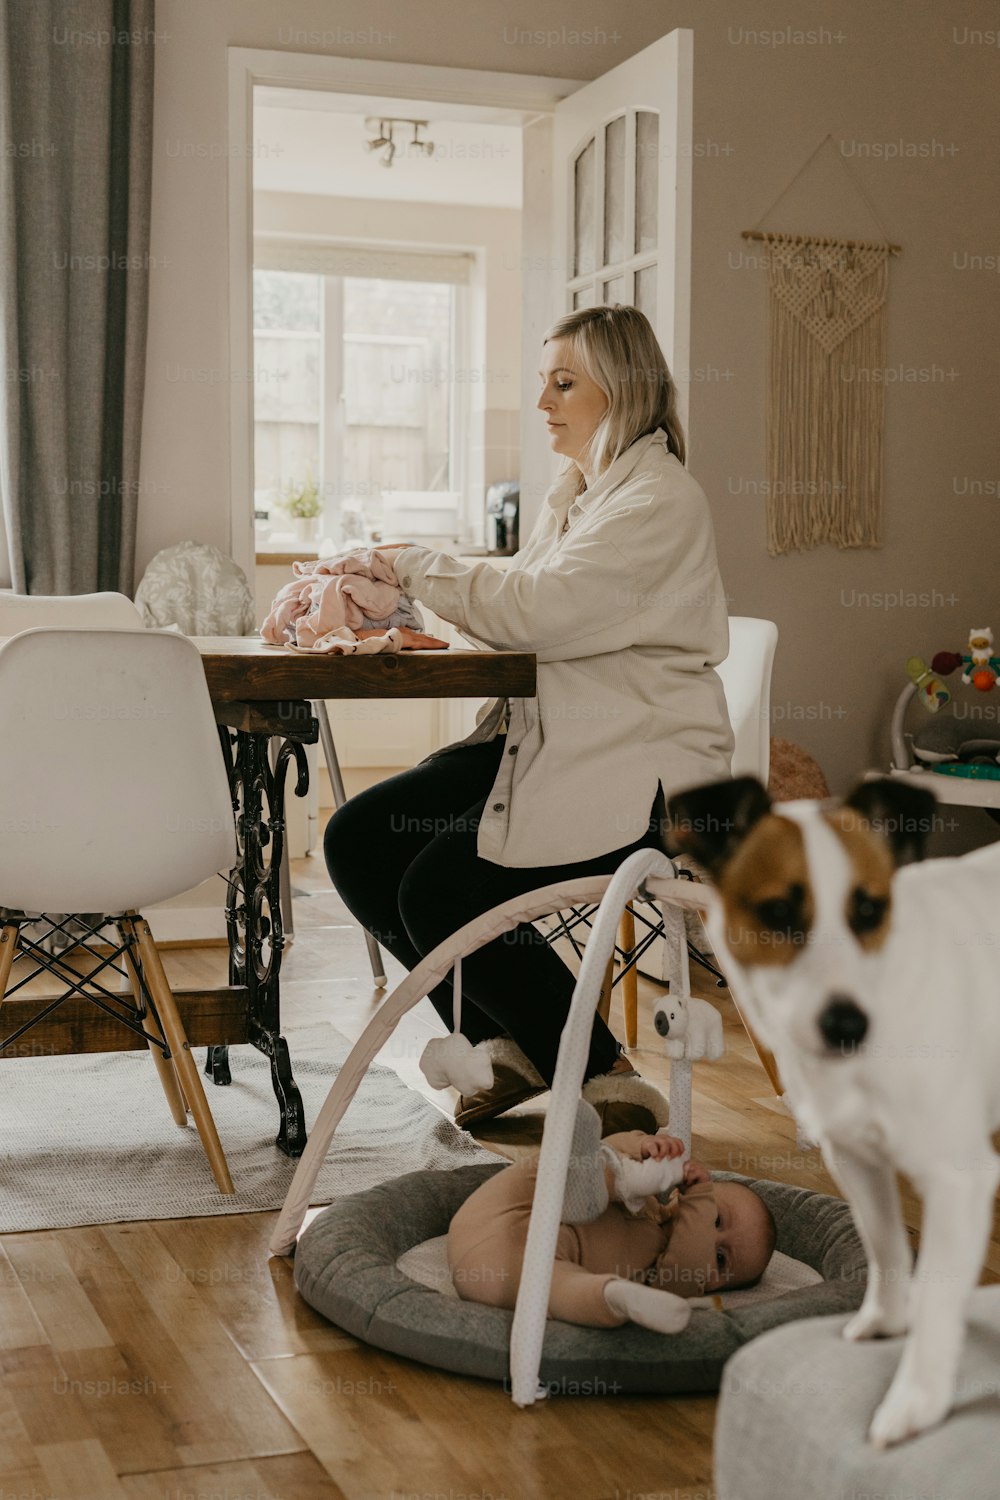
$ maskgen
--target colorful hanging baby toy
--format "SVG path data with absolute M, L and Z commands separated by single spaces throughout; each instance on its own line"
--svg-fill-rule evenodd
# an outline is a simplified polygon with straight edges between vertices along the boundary
M 922 657 L 914 656 L 907 661 L 906 669 L 925 708 L 934 715 L 952 700 L 951 692 L 942 680 L 962 667 L 961 682 L 984 694 L 992 691 L 1000 678 L 1000 657 L 993 654 L 994 640 L 992 629 L 985 627 L 971 630 L 966 653 L 945 651 L 935 654 L 929 667 Z M 980 734 L 975 738 L 955 717 L 947 716 L 933 730 L 930 725 L 915 736 L 913 748 L 915 757 L 930 769 L 940 773 L 971 778 L 1000 779 L 1000 734 Z
M 917 687 L 921 700 L 929 711 L 934 712 L 950 700 L 951 694 L 935 674 L 946 677 L 963 665 L 962 684 L 974 686 L 980 692 L 992 691 L 1000 674 L 1000 657 L 993 655 L 994 638 L 992 628 L 986 628 L 971 630 L 967 653 L 940 652 L 935 655 L 929 668 L 922 658 L 915 656 L 907 661 L 907 672 Z

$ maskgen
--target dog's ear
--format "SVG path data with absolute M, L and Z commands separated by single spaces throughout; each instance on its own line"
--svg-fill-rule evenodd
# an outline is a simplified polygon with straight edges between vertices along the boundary
M 771 809 L 771 801 L 763 785 L 753 776 L 711 782 L 668 798 L 665 836 L 668 848 L 690 853 L 714 876 L 723 868 L 751 829 Z
M 932 830 L 937 799 L 932 792 L 896 778 L 881 778 L 859 784 L 845 800 L 845 805 L 858 813 L 886 842 L 897 867 L 920 860 L 925 856 L 927 842 Z

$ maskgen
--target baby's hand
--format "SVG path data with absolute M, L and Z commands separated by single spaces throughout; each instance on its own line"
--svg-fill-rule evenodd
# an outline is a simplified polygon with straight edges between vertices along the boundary
M 639 1144 L 640 1158 L 645 1159 L 653 1159 L 657 1160 L 672 1159 L 682 1155 L 684 1151 L 684 1142 L 678 1138 L 663 1134 L 645 1136 Z
M 701 1183 L 710 1181 L 710 1175 L 708 1169 L 702 1164 L 689 1159 L 684 1166 L 684 1173 L 682 1189 Z

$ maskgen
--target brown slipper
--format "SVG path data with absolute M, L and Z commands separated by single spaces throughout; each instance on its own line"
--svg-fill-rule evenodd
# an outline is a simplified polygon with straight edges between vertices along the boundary
M 583 1086 L 582 1095 L 593 1107 L 601 1118 L 601 1137 L 621 1132 L 638 1130 L 646 1134 L 654 1134 L 669 1121 L 669 1105 L 665 1096 L 656 1088 L 637 1073 L 613 1072 L 589 1079 Z
M 454 1117 L 457 1125 L 464 1128 L 471 1124 L 492 1119 L 521 1103 L 545 1092 L 549 1086 L 513 1040 L 502 1036 L 480 1044 L 490 1058 L 493 1068 L 494 1081 L 490 1087 L 459 1098 Z

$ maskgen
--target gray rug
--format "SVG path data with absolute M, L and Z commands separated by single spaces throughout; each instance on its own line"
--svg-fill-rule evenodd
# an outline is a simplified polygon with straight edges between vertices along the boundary
M 219 1194 L 192 1122 L 185 1131 L 173 1123 L 149 1053 L 118 1053 L 0 1061 L 0 1233 L 105 1223 L 246 1213 L 280 1208 L 296 1166 L 273 1145 L 279 1117 L 267 1060 L 251 1046 L 231 1050 L 233 1084 L 219 1089 L 205 1079 L 207 1093 L 236 1189 L 233 1197 Z M 496 1159 L 385 1066 L 373 1064 L 344 1116 L 318 1180 L 312 1202 L 324 1203 L 417 1169 L 443 1169 Z M 304 1100 L 308 1130 L 350 1049 L 347 1039 L 329 1025 L 317 1025 L 287 1030 L 294 1075 Z

